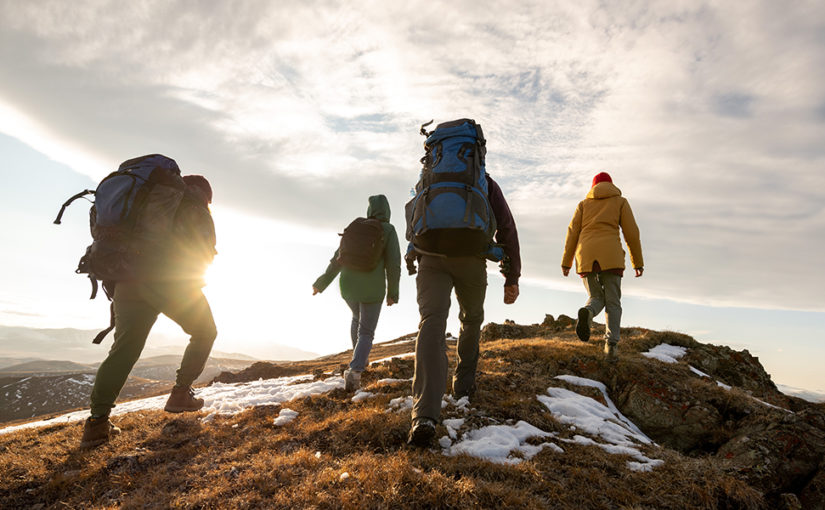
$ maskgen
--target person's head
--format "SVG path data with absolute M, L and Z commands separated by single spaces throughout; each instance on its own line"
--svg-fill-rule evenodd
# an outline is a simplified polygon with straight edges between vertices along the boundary
M 591 187 L 592 187 L 601 182 L 608 182 L 612 183 L 612 179 L 608 173 L 604 172 L 601 172 L 594 176 Z
M 204 198 L 208 204 L 211 204 L 213 194 L 211 186 L 207 179 L 201 175 L 187 175 L 182 178 L 187 187 L 195 188 Z

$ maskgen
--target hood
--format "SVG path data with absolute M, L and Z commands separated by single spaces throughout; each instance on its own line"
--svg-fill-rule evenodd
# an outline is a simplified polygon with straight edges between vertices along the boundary
M 599 183 L 592 187 L 588 193 L 586 198 L 601 199 L 617 196 L 621 196 L 621 192 L 620 189 L 610 182 L 605 181 Z
M 389 222 L 390 218 L 390 207 L 386 196 L 382 195 L 369 196 L 369 205 L 367 213 L 367 218 L 374 218 L 384 222 Z

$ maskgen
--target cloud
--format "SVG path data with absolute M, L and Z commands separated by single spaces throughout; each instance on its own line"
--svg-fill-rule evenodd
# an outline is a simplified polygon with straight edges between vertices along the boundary
M 556 280 L 566 225 L 595 172 L 608 170 L 629 199 L 641 227 L 648 267 L 643 286 L 649 295 L 702 302 L 824 310 L 817 296 L 825 280 L 810 270 L 825 247 L 825 177 L 821 172 L 825 86 L 825 7 L 814 1 L 788 6 L 766 1 L 746 4 L 618 2 L 516 2 L 504 12 L 491 2 L 373 5 L 331 1 L 223 4 L 153 1 L 125 3 L 87 2 L 0 3 L 0 102 L 31 124 L 0 122 L 1 129 L 95 179 L 123 160 L 141 153 L 164 152 L 213 181 L 217 200 L 251 213 L 318 228 L 337 228 L 362 210 L 366 195 L 385 192 L 398 212 L 418 174 L 422 139 L 416 132 L 420 122 L 469 116 L 481 121 L 488 139 L 488 168 L 506 191 L 521 231 L 526 277 Z

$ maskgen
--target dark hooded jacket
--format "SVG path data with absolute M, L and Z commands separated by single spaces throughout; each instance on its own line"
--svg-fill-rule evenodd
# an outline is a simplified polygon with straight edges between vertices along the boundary
M 387 198 L 383 195 L 376 195 L 369 197 L 368 218 L 374 218 L 381 221 L 384 232 L 384 250 L 383 255 L 376 268 L 371 271 L 359 271 L 342 267 L 338 259 L 338 249 L 334 254 L 325 272 L 315 282 L 312 286 L 321 291 L 325 290 L 340 271 L 340 288 L 342 297 L 346 300 L 364 303 L 374 303 L 382 301 L 386 295 L 398 303 L 399 295 L 399 284 L 401 269 L 401 258 L 398 238 L 395 229 L 390 223 L 390 208 Z

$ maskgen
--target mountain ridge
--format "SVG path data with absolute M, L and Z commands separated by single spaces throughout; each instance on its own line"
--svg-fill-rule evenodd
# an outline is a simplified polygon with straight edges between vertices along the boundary
M 90 452 L 78 452 L 79 424 L 54 423 L 38 430 L 16 430 L 0 435 L 0 469 L 10 474 L 0 482 L 0 503 L 12 506 L 83 504 L 95 508 L 121 505 L 154 507 L 195 506 L 298 508 L 465 508 L 821 508 L 825 499 L 825 406 L 780 393 L 758 361 L 747 352 L 701 343 L 684 334 L 623 327 L 618 362 L 606 363 L 597 342 L 578 342 L 569 317 L 547 318 L 539 325 L 487 324 L 482 335 L 477 397 L 470 405 L 447 399 L 438 429 L 439 445 L 421 451 L 404 445 L 409 423 L 409 396 L 414 344 L 410 336 L 373 348 L 373 363 L 363 377 L 364 392 L 346 393 L 338 372 L 351 353 L 345 352 L 316 360 L 281 364 L 256 363 L 239 372 L 222 374 L 200 392 L 215 395 L 260 387 L 264 397 L 272 384 L 301 396 L 267 402 L 258 398 L 248 408 L 225 414 L 216 411 L 226 406 L 211 396 L 208 413 L 174 416 L 148 409 L 114 417 L 124 432 L 104 447 Z M 621 447 L 606 440 L 617 426 L 628 431 L 624 418 L 653 442 Z M 470 445 L 504 449 L 503 463 L 479 458 Z M 509 446 L 490 441 L 506 431 L 534 434 Z M 583 412 L 585 408 L 610 415 L 596 427 Z M 326 386 L 321 393 L 301 393 L 303 385 Z M 448 341 L 449 360 L 454 363 L 454 342 Z

